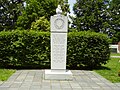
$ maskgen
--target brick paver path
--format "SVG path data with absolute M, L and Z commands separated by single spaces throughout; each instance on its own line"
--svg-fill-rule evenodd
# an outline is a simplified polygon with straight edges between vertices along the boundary
M 112 83 L 96 73 L 92 71 L 78 70 L 72 70 L 73 74 L 73 81 L 65 81 L 49 80 L 44 80 L 43 75 L 44 77 L 43 73 L 44 75 L 44 70 L 19 70 L 11 76 L 6 82 L 1 82 L 0 80 L 0 90 L 120 90 L 120 83 Z

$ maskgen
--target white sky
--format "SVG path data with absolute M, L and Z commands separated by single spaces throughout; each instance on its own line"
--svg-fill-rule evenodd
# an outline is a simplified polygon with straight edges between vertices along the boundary
M 74 2 L 75 4 L 76 0 L 68 0 L 68 1 L 70 5 L 70 10 L 72 16 L 73 14 L 73 10 Z

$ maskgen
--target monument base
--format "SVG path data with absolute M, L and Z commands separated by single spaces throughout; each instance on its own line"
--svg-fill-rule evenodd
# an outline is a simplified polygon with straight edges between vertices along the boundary
M 47 80 L 72 80 L 73 79 L 72 72 L 69 70 L 61 71 L 63 70 L 45 70 L 45 73 L 44 78 Z

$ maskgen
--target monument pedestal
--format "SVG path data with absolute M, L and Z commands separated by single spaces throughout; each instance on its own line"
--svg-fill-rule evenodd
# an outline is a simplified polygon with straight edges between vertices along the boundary
M 73 79 L 72 72 L 69 70 L 45 70 L 45 76 L 44 76 L 46 80 L 72 80 Z

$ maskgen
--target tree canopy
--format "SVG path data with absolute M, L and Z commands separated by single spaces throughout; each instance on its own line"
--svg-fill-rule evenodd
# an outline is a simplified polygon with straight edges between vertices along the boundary
M 17 29 L 34 29 L 38 30 L 49 31 L 50 23 L 50 16 L 52 16 L 56 14 L 55 10 L 56 10 L 58 4 L 60 4 L 62 8 L 64 16 L 65 15 L 70 12 L 69 7 L 68 0 L 0 0 L 0 31 L 3 31 Z M 119 34 L 120 36 L 120 0 L 80 0 L 76 0 L 76 3 L 74 4 L 73 11 L 74 11 L 75 17 L 72 17 L 72 22 L 73 20 L 72 26 L 73 26 L 71 30 L 81 31 L 85 31 L 89 30 L 97 32 L 99 32 L 107 34 L 110 38 L 113 37 L 114 39 L 114 41 L 120 41 Z M 44 24 L 48 24 L 49 25 L 44 25 Z M 42 29 L 47 29 L 45 30 Z
M 61 0 L 59 3 L 57 0 L 26 0 L 26 6 L 24 12 L 23 10 L 21 17 L 20 15 L 17 21 L 17 27 L 19 27 L 23 29 L 30 29 L 31 27 L 32 22 L 34 22 L 40 18 L 38 17 L 43 17 L 43 16 L 49 21 L 50 20 L 50 16 L 52 16 L 56 14 L 56 9 L 58 4 L 61 3 L 59 4 L 63 5 L 62 8 L 67 6 L 64 6 L 68 4 L 62 4 L 65 3 L 63 1 L 65 0 Z M 67 11 L 67 10 L 64 10 L 64 12 Z M 68 9 L 68 7 L 66 8 Z
M 112 0 L 110 4 L 110 13 L 111 17 L 110 24 L 113 30 L 115 30 L 114 36 L 112 37 L 113 39 L 113 43 L 115 43 L 119 41 L 120 41 L 120 0 Z
M 110 16 L 107 11 L 107 5 L 109 5 L 102 0 L 77 0 L 76 4 L 75 4 L 73 9 L 76 16 L 73 20 L 73 25 L 76 26 L 77 30 L 80 31 L 84 31 L 91 30 L 97 32 L 109 33 L 107 32 L 111 30 L 108 29 L 110 29 L 109 20 Z
M 111 4 L 111 6 L 116 5 L 116 6 L 120 4 L 120 0 L 111 0 L 110 6 Z
M 23 0 L 0 0 L 0 31 L 5 30 L 10 30 L 15 29 L 16 23 L 16 22 L 18 18 L 21 14 L 21 12 L 23 8 Z
M 57 7 L 58 3 L 59 4 L 61 5 L 63 10 L 63 14 L 65 14 L 70 11 L 69 10 L 68 0 L 58 0 L 60 1 L 56 0 L 0 0 L 0 31 L 5 30 L 12 30 L 17 28 L 22 29 L 30 29 L 31 27 L 32 22 L 34 22 L 39 19 L 39 18 L 44 16 L 48 21 L 50 20 L 50 16 L 54 15 L 56 13 L 55 11 Z M 66 5 L 65 3 L 66 1 Z

